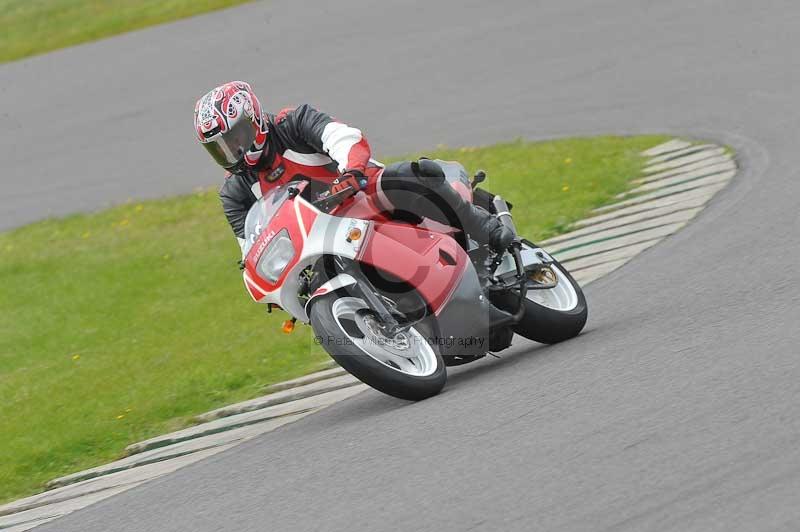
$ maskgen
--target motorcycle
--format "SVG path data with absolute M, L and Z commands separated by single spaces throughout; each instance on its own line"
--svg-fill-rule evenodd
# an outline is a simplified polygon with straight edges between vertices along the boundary
M 541 343 L 553 344 L 579 335 L 587 320 L 587 303 L 580 286 L 560 263 L 539 246 L 517 235 L 506 252 L 499 254 L 473 240 L 458 227 L 451 227 L 426 219 L 416 225 L 388 217 L 371 197 L 360 191 L 353 197 L 348 189 L 335 195 L 320 195 L 311 181 L 294 181 L 273 188 L 253 205 L 246 218 L 243 272 L 245 288 L 255 301 L 267 305 L 268 313 L 278 307 L 291 315 L 283 330 L 290 331 L 297 320 L 311 325 L 316 340 L 342 368 L 363 382 L 384 393 L 407 400 L 421 400 L 440 393 L 447 379 L 447 367 L 467 363 L 510 347 L 514 333 Z M 461 163 L 436 160 L 450 184 L 462 197 L 494 215 L 516 235 L 509 202 L 477 186 L 487 178 L 485 172 L 478 172 L 471 181 Z

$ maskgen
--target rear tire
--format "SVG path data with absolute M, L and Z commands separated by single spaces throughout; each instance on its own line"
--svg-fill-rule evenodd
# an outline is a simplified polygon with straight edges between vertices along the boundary
M 546 294 L 544 290 L 529 290 L 525 302 L 525 313 L 522 320 L 514 327 L 514 332 L 526 338 L 545 344 L 554 344 L 577 336 L 583 329 L 588 317 L 587 303 L 581 287 L 559 262 L 552 263 L 553 271 L 557 274 L 560 287 L 553 288 L 554 293 Z M 517 307 L 518 298 L 507 293 L 498 303 L 499 307 L 513 312 Z
M 429 333 L 419 324 L 409 330 L 406 340 L 409 355 L 418 355 L 404 358 L 402 348 L 382 349 L 379 342 L 369 342 L 371 330 L 367 331 L 362 316 L 368 315 L 367 306 L 359 299 L 334 293 L 320 296 L 313 304 L 308 315 L 318 342 L 339 365 L 362 382 L 384 393 L 405 400 L 418 401 L 438 394 L 446 384 L 447 375 L 444 361 L 436 345 L 428 341 Z M 363 305 L 365 309 L 354 312 L 358 305 Z

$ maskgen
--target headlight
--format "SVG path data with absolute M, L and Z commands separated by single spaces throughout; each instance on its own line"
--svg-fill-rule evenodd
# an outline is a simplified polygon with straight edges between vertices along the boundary
M 259 275 L 273 283 L 277 282 L 286 267 L 294 257 L 295 251 L 287 230 L 284 229 L 276 235 L 269 244 L 266 250 L 261 256 L 258 261 L 256 269 Z

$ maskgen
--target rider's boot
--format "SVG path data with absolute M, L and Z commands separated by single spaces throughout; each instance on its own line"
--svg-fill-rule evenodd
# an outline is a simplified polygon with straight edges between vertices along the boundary
M 487 244 L 496 252 L 501 253 L 511 245 L 514 237 L 513 233 L 494 216 L 469 202 L 465 201 L 445 179 L 445 175 L 441 167 L 433 161 L 428 159 L 421 159 L 417 162 L 411 163 L 412 170 L 419 181 L 431 193 L 426 195 L 438 209 L 432 209 L 439 212 L 424 212 L 419 214 L 456 227 L 461 227 L 477 242 Z

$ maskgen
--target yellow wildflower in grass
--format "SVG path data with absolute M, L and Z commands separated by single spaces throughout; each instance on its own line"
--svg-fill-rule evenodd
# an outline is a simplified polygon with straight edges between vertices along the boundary
M 572 159 L 571 158 L 568 158 L 564 159 L 564 164 L 566 164 L 568 165 L 572 163 Z
M 72 355 L 72 361 L 77 361 L 81 358 L 80 355 L 81 354 L 76 354 Z
M 123 419 L 125 416 L 125 414 L 121 414 L 115 417 L 117 418 L 115 419 L 119 420 Z
M 568 192 L 570 187 L 566 184 L 565 183 L 562 187 L 562 192 Z

